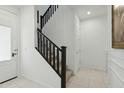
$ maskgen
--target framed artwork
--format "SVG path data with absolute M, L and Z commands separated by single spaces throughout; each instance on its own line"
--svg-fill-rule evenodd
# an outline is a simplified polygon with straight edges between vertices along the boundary
M 116 48 L 120 49 L 124 48 L 124 5 L 112 5 L 112 48 Z

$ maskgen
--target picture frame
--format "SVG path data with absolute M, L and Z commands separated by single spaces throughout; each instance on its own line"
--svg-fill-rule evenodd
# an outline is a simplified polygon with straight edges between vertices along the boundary
M 112 48 L 123 49 L 124 49 L 124 5 L 112 5 Z

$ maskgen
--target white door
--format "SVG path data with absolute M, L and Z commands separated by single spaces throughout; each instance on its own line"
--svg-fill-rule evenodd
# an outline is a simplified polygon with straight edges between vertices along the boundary
M 81 54 L 82 60 L 82 66 L 84 67 L 93 68 L 106 71 L 107 54 L 106 56 L 107 37 L 107 19 L 106 15 L 100 15 L 100 16 L 89 18 L 91 19 L 83 20 L 81 23 L 81 34 L 82 38 L 81 40 L 82 56 Z
M 14 14 L 13 14 L 10 12 L 0 9 L 0 83 L 15 77 L 17 76 L 17 63 L 18 59 L 17 61 L 18 57 L 17 54 L 18 50 L 18 46 L 17 44 L 18 40 L 17 36 L 18 38 L 17 31 L 17 16 Z

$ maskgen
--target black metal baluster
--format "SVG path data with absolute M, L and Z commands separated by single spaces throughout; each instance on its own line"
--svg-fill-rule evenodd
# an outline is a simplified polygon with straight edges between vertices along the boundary
M 48 22 L 50 18 L 50 9 L 49 7 L 48 16 Z
M 51 9 L 51 13 L 50 14 L 52 18 L 52 4 L 50 8 Z
M 60 75 L 59 68 L 59 62 L 60 64 L 59 59 L 59 49 L 57 47 L 57 71 Z
M 44 16 L 44 26 L 46 23 L 46 13 Z
M 49 19 L 49 10 L 48 8 L 47 15 L 47 23 Z
M 41 18 L 41 26 L 43 29 L 43 15 Z
M 51 16 L 51 7 L 50 5 L 49 14 L 49 20 Z
M 57 47 L 55 45 L 55 69 L 57 72 Z
M 38 42 L 39 40 L 38 47 L 39 52 L 40 50 L 40 32 L 38 32 Z
M 51 64 L 51 42 L 49 42 L 49 52 L 50 50 L 49 60 L 50 66 Z
M 48 11 L 48 22 L 50 18 L 49 16 L 50 8 Z
M 42 37 L 43 37 L 41 33 L 41 54 L 44 54 L 42 53 L 43 51 L 43 42 Z
M 55 12 L 57 9 L 57 5 L 55 5 Z
M 51 16 L 53 15 L 53 10 L 54 12 L 53 8 L 53 4 L 51 8 L 52 9 Z
M 53 44 L 51 42 L 51 66 L 53 66 Z
M 39 23 L 39 11 L 37 9 L 37 23 Z
M 37 39 L 38 43 L 37 41 L 38 45 L 37 43 L 38 46 L 37 47 L 39 51 L 39 31 L 37 31 Z
M 48 40 L 46 38 L 46 59 L 48 62 Z
M 43 28 L 45 24 L 45 17 L 43 17 Z
M 48 42 L 48 61 L 50 64 L 50 50 L 49 39 Z
M 45 24 L 45 15 L 43 18 L 43 28 Z
M 52 4 L 50 7 L 50 17 L 52 17 Z
M 41 33 L 39 31 L 39 51 L 41 54 Z
M 45 15 L 46 19 L 46 24 L 47 22 L 47 10 Z
M 48 10 L 46 13 L 46 24 L 47 22 L 47 18 L 48 20 L 47 16 Z
M 45 37 L 43 35 L 43 55 L 45 58 Z
M 60 47 L 62 48 L 62 60 L 61 65 L 62 63 L 61 67 L 62 65 L 61 72 L 61 87 L 64 88 L 66 87 L 66 47 L 64 46 Z
M 42 16 L 40 16 L 40 28 L 42 29 L 43 24 L 42 23 Z
M 53 45 L 53 66 L 55 70 L 55 45 Z
M 46 11 L 45 18 L 45 25 L 47 21 L 47 13 Z
M 44 27 L 45 25 L 45 14 L 44 16 Z
M 46 16 L 44 14 L 44 26 L 46 23 Z
M 54 13 L 54 4 L 53 6 L 53 15 Z
M 42 18 L 42 29 L 44 26 L 44 15 Z
M 44 56 L 46 59 L 46 38 L 44 36 Z

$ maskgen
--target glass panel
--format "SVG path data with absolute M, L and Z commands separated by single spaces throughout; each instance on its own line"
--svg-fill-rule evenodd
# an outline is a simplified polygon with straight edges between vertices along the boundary
M 11 59 L 11 28 L 6 26 L 0 25 L 0 61 L 12 60 Z

